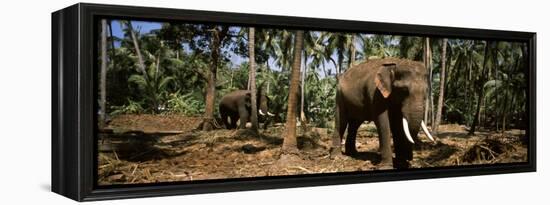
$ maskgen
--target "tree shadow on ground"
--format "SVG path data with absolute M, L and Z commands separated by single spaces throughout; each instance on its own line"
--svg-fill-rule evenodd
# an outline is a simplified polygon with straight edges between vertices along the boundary
M 376 152 L 366 151 L 360 151 L 362 152 L 357 152 L 352 154 L 346 155 L 348 156 L 358 160 L 369 161 L 370 161 L 374 164 L 376 164 L 380 163 L 381 159 L 380 155 Z

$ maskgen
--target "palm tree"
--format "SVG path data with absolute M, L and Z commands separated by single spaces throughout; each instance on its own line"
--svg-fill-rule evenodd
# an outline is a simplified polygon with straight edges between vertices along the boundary
M 256 95 L 256 79 L 255 56 L 255 41 L 254 43 L 255 37 L 255 31 L 254 27 L 249 27 L 248 41 L 249 63 L 249 73 L 251 96 L 251 114 L 252 130 L 256 132 L 257 132 L 258 124 L 257 112 Z
M 370 58 L 383 58 L 391 56 L 396 56 L 396 51 L 389 44 L 394 40 L 394 36 L 382 35 L 376 34 L 372 35 L 368 34 L 366 35 L 361 35 L 362 46 L 362 50 L 361 54 L 362 54 L 364 60 L 368 60 Z
M 432 57 L 430 45 L 430 40 L 427 36 L 424 40 L 424 60 L 425 66 L 428 70 L 429 77 L 428 78 L 428 92 L 427 90 L 428 95 L 426 96 L 425 105 L 424 116 L 424 120 L 427 124 L 429 122 L 428 119 L 430 108 L 434 107 L 433 106 L 432 97 L 432 91 L 431 87 L 432 79 Z M 432 106 L 430 106 L 430 102 L 432 102 Z M 433 121 L 431 121 L 432 123 L 433 125 Z
M 343 72 L 343 66 L 344 58 L 345 58 L 344 54 L 347 48 L 349 48 L 351 43 L 351 36 L 347 34 L 341 33 L 337 33 L 327 32 L 325 34 L 329 44 L 328 47 L 335 51 L 337 55 L 337 75 Z
M 276 37 L 274 47 L 274 53 L 275 63 L 284 70 L 290 70 L 293 65 L 293 59 L 291 58 L 293 55 L 293 43 L 292 32 L 285 30 L 278 30 L 280 31 L 275 31 L 274 34 Z
M 332 62 L 336 68 L 337 64 L 331 56 L 333 50 L 325 43 L 327 35 L 322 32 L 313 32 L 311 35 L 314 39 L 311 45 L 304 48 L 309 50 L 308 52 L 312 59 L 310 65 L 313 68 L 317 68 L 321 67 L 324 74 L 324 77 L 328 77 L 330 75 L 327 71 L 326 67 L 326 63 Z
M 142 74 L 145 79 L 147 79 L 148 78 L 146 70 L 146 68 L 139 44 L 138 39 L 132 26 L 131 21 L 127 21 L 126 24 L 128 30 L 131 36 L 134 47 L 134 49 L 138 58 L 138 67 Z
M 271 72 L 269 61 L 270 58 L 275 58 L 276 54 L 275 49 L 276 49 L 277 39 L 275 35 L 277 33 L 272 29 L 268 29 L 264 28 L 262 29 L 258 29 L 255 33 L 255 37 L 256 45 L 263 55 L 256 54 L 257 57 L 262 56 L 258 63 L 264 64 L 265 70 L 261 75 L 262 79 L 266 86 L 266 94 L 270 94 L 270 88 L 272 83 L 278 83 L 272 78 L 273 76 L 268 74 Z
M 314 33 L 310 31 L 306 31 L 308 32 L 304 32 L 303 61 L 304 64 L 301 72 L 300 95 L 300 115 L 301 127 L 304 132 L 308 131 L 307 130 L 307 125 L 308 121 L 306 117 L 305 110 L 305 97 L 306 81 L 308 70 L 308 56 L 313 55 L 316 51 L 317 53 L 316 46 L 320 43 L 317 41 L 321 38 L 315 38 Z
M 296 33 L 294 42 L 294 55 L 291 74 L 291 79 L 290 83 L 288 105 L 287 116 L 282 149 L 282 154 L 288 154 L 297 152 L 296 122 L 296 106 L 297 102 L 298 88 L 300 81 L 300 69 L 302 50 L 303 49 L 304 31 L 298 30 Z
M 106 122 L 105 120 L 106 118 L 106 87 L 107 65 L 107 20 L 102 18 L 101 23 L 101 60 L 100 81 L 99 85 L 100 91 L 100 111 L 99 120 L 100 126 L 104 126 Z
M 514 115 L 525 113 L 525 102 L 526 98 L 525 77 L 524 70 L 527 65 L 525 50 L 526 46 L 519 43 L 499 42 L 494 44 L 491 61 L 494 61 L 495 66 L 494 79 L 487 81 L 483 86 L 485 100 L 489 100 L 496 114 L 497 130 L 499 130 L 498 124 L 500 123 L 500 131 L 505 132 L 509 118 Z M 517 116 L 518 121 L 522 116 Z
M 474 134 L 479 120 L 479 116 L 481 108 L 481 104 L 484 98 L 484 86 L 481 86 L 486 84 L 485 81 L 487 81 L 486 76 L 486 72 L 491 55 L 495 56 L 494 55 L 494 53 L 490 53 L 490 47 L 493 47 L 493 49 L 498 49 L 492 45 L 495 43 L 491 41 L 486 41 L 485 44 L 485 49 L 484 53 L 483 64 L 481 73 L 475 83 L 477 85 L 475 86 L 474 86 L 477 91 L 478 100 L 475 113 L 471 127 L 469 131 L 469 134 Z M 495 60 L 492 65 L 496 66 Z M 497 51 L 493 50 L 491 51 L 495 52 Z
M 441 117 L 444 98 L 445 86 L 445 81 L 446 69 L 445 71 L 446 66 L 447 42 L 449 41 L 445 37 L 442 41 L 441 62 L 440 79 L 440 83 L 438 101 L 436 116 L 434 125 L 432 130 L 433 133 L 437 134 L 438 127 L 441 121 Z

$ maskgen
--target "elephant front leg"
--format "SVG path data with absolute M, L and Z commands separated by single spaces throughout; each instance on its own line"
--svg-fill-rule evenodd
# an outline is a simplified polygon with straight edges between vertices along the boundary
M 394 137 L 394 146 L 396 158 L 394 167 L 398 169 L 406 169 L 410 167 L 410 160 L 412 160 L 412 158 L 413 144 L 406 140 L 404 136 L 400 137 Z
M 271 122 L 271 118 L 267 117 L 266 117 L 263 124 L 263 129 L 266 130 L 268 129 L 268 126 Z
M 409 168 L 410 164 L 409 161 L 412 160 L 412 154 L 413 144 L 407 140 L 404 132 L 403 127 L 402 120 L 403 118 L 401 114 L 390 114 L 391 122 L 391 131 L 393 135 L 393 143 L 395 154 L 395 158 L 394 167 L 398 169 L 404 169 Z M 416 132 L 413 131 L 411 135 L 416 136 Z
M 246 123 L 247 123 L 249 118 L 249 114 L 245 107 L 244 106 L 241 108 L 239 108 L 239 121 L 240 119 L 239 129 L 245 129 L 246 127 Z
M 389 169 L 393 168 L 393 162 L 391 146 L 391 132 L 390 123 L 388 115 L 388 111 L 386 110 L 378 115 L 374 121 L 376 126 L 379 137 L 379 149 L 381 156 L 380 169 Z

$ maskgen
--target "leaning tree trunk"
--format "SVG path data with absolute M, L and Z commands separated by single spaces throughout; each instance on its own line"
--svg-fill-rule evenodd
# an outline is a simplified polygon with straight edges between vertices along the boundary
M 212 62 L 210 68 L 207 72 L 207 82 L 205 106 L 205 112 L 203 116 L 204 119 L 201 125 L 203 131 L 208 131 L 214 129 L 214 112 L 216 91 L 215 88 L 217 76 L 217 71 L 219 62 L 219 58 L 221 43 L 225 37 L 225 36 L 229 28 L 225 26 L 220 30 L 214 27 L 213 31 L 211 43 L 211 58 Z
M 294 46 L 294 55 L 291 74 L 291 78 L 289 91 L 288 104 L 287 116 L 282 149 L 282 154 L 286 154 L 297 153 L 297 147 L 296 124 L 296 109 L 298 89 L 300 78 L 300 73 L 301 55 L 303 47 L 303 37 L 304 31 L 298 30 L 300 31 L 296 31 L 296 36 Z
M 255 31 L 254 27 L 250 27 L 249 29 L 248 40 L 249 62 L 249 81 L 251 93 L 251 119 L 252 127 L 251 129 L 255 132 L 259 131 L 258 130 L 258 120 L 257 113 L 258 113 L 257 109 L 256 82 L 255 78 L 256 74 L 255 61 Z
M 106 122 L 106 86 L 107 64 L 107 20 L 102 18 L 101 23 L 101 60 L 100 81 L 99 85 L 100 91 L 100 110 L 99 121 L 100 127 L 101 127 L 105 126 Z
M 133 29 L 133 27 L 130 21 L 128 21 L 127 24 L 127 26 L 130 31 L 131 36 L 136 54 L 138 58 L 138 67 L 143 76 L 146 81 L 148 81 L 148 76 L 147 74 L 145 65 L 142 54 L 141 53 L 138 40 L 135 33 Z
M 438 127 L 441 121 L 442 111 L 444 99 L 445 85 L 446 65 L 446 60 L 447 38 L 444 38 L 442 41 L 441 63 L 440 79 L 440 83 L 438 100 L 436 116 L 433 128 L 432 127 L 432 132 L 437 135 L 438 129 Z

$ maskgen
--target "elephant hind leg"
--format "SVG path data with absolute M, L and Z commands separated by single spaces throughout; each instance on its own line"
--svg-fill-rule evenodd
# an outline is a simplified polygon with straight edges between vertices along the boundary
M 343 115 L 338 105 L 336 105 L 335 120 L 335 131 L 333 135 L 332 140 L 331 155 L 336 156 L 340 155 L 341 153 L 341 142 L 343 138 L 346 129 L 348 125 L 348 121 L 347 120 Z
M 348 125 L 348 132 L 345 143 L 345 153 L 348 155 L 353 155 L 357 153 L 356 144 L 356 139 L 357 131 L 360 126 L 362 123 L 363 122 L 355 121 L 350 121 Z
M 221 118 L 223 122 L 224 126 L 225 124 L 226 129 L 231 129 L 231 126 L 229 120 L 229 116 L 224 112 L 220 112 Z
M 229 129 L 235 129 L 237 128 L 237 124 L 238 116 L 234 115 L 233 115 L 229 117 L 230 121 Z

